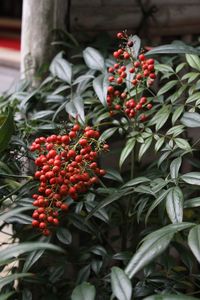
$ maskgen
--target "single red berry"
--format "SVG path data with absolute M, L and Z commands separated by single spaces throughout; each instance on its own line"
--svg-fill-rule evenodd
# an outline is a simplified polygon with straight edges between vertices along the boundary
M 150 110 L 152 108 L 152 104 L 150 102 L 148 105 L 147 103 L 147 108 Z

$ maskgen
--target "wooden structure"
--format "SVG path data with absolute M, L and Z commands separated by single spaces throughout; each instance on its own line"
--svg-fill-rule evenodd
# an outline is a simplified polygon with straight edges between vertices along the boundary
M 172 40 L 175 38 L 191 39 L 188 37 L 192 35 L 200 34 L 200 19 L 199 15 L 200 9 L 200 0 L 170 0 L 166 1 L 160 0 L 83 0 L 71 0 L 70 19 L 70 27 L 72 32 L 76 34 L 83 32 L 93 35 L 99 32 L 104 32 L 106 31 L 112 34 L 119 30 L 127 29 L 131 32 L 136 32 L 143 36 L 148 37 L 159 42 L 163 38 L 167 40 Z

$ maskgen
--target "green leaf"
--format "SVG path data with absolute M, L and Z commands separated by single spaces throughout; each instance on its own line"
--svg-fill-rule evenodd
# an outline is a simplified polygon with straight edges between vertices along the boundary
M 27 272 L 34 264 L 34 263 L 38 261 L 39 259 L 43 254 L 45 250 L 46 249 L 41 249 L 43 250 L 35 251 L 31 252 L 27 257 L 23 266 L 23 272 Z
M 33 211 L 33 206 L 25 206 L 27 207 L 23 207 L 12 209 L 11 209 L 8 211 L 0 214 L 0 221 L 4 221 L 13 216 L 17 216 L 20 213 L 24 211 L 30 210 L 32 209 Z
M 182 125 L 178 125 L 171 127 L 166 133 L 166 135 L 173 135 L 174 137 L 180 134 L 184 131 L 184 126 Z
M 193 223 L 180 223 L 178 224 L 171 224 L 153 232 L 145 237 L 142 244 L 136 252 L 128 264 L 125 269 L 125 273 L 127 274 L 129 278 L 131 278 L 139 271 L 144 267 L 147 265 L 159 255 L 166 249 L 173 237 L 176 232 L 183 230 L 190 227 L 194 225 Z
M 102 74 L 100 75 L 93 80 L 93 87 L 96 94 L 98 98 L 103 105 L 103 106 L 107 107 L 107 103 L 106 99 L 107 95 L 107 91 L 108 83 L 106 77 Z
M 146 223 L 149 217 L 152 212 L 166 197 L 169 192 L 169 190 L 163 190 L 161 194 L 157 197 L 159 198 L 156 198 L 148 210 L 145 218 L 145 223 Z
M 132 291 L 132 287 L 130 279 L 127 276 L 124 272 L 124 271 L 117 267 L 113 267 L 112 269 L 111 276 L 111 281 L 112 291 L 115 297 L 119 300 L 129 300 L 131 299 Z
M 9 113 L 5 116 L 3 116 L 3 122 L 0 127 L 0 152 L 4 151 L 7 147 L 14 131 L 14 120 L 13 113 L 12 109 L 9 109 L 8 112 Z
M 191 103 L 192 102 L 200 99 L 200 92 L 195 92 L 197 93 L 194 93 L 190 96 L 189 97 L 186 101 L 186 103 Z
M 188 237 L 188 244 L 194 255 L 200 264 L 200 225 L 196 225 L 198 226 L 194 226 L 190 231 Z
M 95 287 L 89 283 L 85 282 L 76 287 L 73 291 L 71 296 L 71 300 L 95 300 L 96 290 L 95 292 Z
M 59 241 L 66 245 L 67 245 L 71 244 L 72 240 L 72 236 L 69 230 L 68 229 L 59 227 L 59 228 L 56 233 L 56 235 Z
M 183 53 L 196 54 L 198 55 L 200 52 L 196 49 L 190 46 L 184 44 L 180 45 L 181 44 L 177 44 L 173 43 L 175 44 L 168 44 L 156 47 L 149 51 L 144 54 L 147 56 L 148 56 L 156 54 L 179 54 Z
M 106 173 L 104 176 L 104 178 L 106 178 L 117 181 L 118 182 L 123 183 L 123 179 L 120 173 L 117 171 L 113 169 L 106 169 L 108 168 L 105 169 Z
M 116 131 L 118 128 L 116 127 L 111 127 L 113 128 L 109 128 L 102 133 L 99 139 L 102 140 L 106 140 L 112 136 Z
M 121 168 L 126 159 L 130 154 L 134 148 L 136 140 L 135 142 L 135 138 L 131 138 L 127 140 L 126 144 L 121 153 L 119 163 L 120 168 Z
M 146 177 L 138 177 L 136 178 L 135 178 L 129 181 L 122 186 L 122 188 L 127 187 L 129 187 L 140 184 L 140 183 L 151 182 L 149 181 L 151 180 Z
M 161 295 L 156 294 L 158 295 L 153 295 L 145 298 L 142 300 L 196 300 L 199 298 L 195 298 L 193 297 L 180 294 L 176 295 L 177 294 L 165 294 L 163 295 L 159 294 Z
M 158 96 L 162 95 L 168 91 L 178 83 L 178 80 L 173 80 L 168 82 L 158 91 L 157 96 Z
M 200 60 L 198 56 L 197 55 L 187 54 L 186 55 L 186 59 L 189 65 L 193 68 L 199 71 L 200 71 Z
M 165 141 L 165 137 L 162 137 L 158 139 L 155 145 L 155 150 L 156 152 L 159 151 L 159 150 L 162 146 Z
M 85 116 L 84 105 L 83 98 L 81 96 L 77 96 L 73 98 L 72 97 L 72 101 L 77 113 L 77 117 L 79 117 L 79 121 L 85 122 Z
M 178 73 L 186 66 L 186 63 L 184 62 L 182 63 L 180 63 L 176 68 L 175 72 Z
M 56 55 L 56 56 L 53 60 L 50 66 L 50 71 L 53 76 L 57 77 L 62 80 L 70 84 L 71 84 L 72 78 L 72 64 L 70 63 L 66 60 L 62 58 L 62 53 L 60 53 Z
M 199 207 L 200 205 L 200 197 L 197 197 L 189 199 L 184 202 L 184 208 L 186 208 Z
M 61 252 L 63 252 L 63 250 L 59 247 L 52 244 L 49 244 L 41 242 L 29 242 L 25 243 L 21 243 L 17 245 L 13 245 L 6 248 L 0 251 L 0 262 L 3 261 L 10 259 L 14 257 L 17 257 L 22 254 L 36 250 L 44 249 L 49 250 Z
M 184 105 L 180 106 L 174 111 L 172 118 L 172 124 L 176 124 L 175 123 L 182 113 L 183 113 L 184 109 Z
M 150 137 L 149 138 L 148 137 L 140 147 L 138 155 L 138 159 L 139 161 L 151 145 L 153 139 L 154 138 Z
M 99 51 L 91 47 L 87 47 L 83 52 L 83 57 L 87 66 L 91 69 L 95 70 L 104 71 L 105 67 L 104 59 L 103 57 Z
M 0 290 L 6 285 L 16 280 L 17 279 L 25 277 L 33 276 L 33 274 L 25 273 L 19 273 L 17 274 L 18 273 L 14 274 L 3 277 L 0 278 Z
M 174 72 L 171 66 L 164 64 L 156 64 L 155 67 L 155 69 L 163 73 L 167 73 L 168 72 L 173 73 Z
M 0 300 L 5 300 L 9 299 L 9 297 L 13 295 L 15 292 L 8 292 L 10 293 L 3 294 L 0 296 Z
M 181 176 L 181 179 L 185 182 L 189 184 L 196 185 L 200 185 L 200 172 L 190 172 L 188 173 L 187 173 Z
M 181 122 L 181 123 L 190 128 L 200 127 L 200 114 L 196 112 L 185 112 L 180 120 Z
M 174 159 L 170 165 L 170 174 L 172 179 L 176 179 L 178 176 L 179 171 L 182 163 L 182 157 L 177 157 L 179 158 Z
M 157 112 L 149 123 L 151 124 L 149 125 L 154 124 L 156 124 L 156 130 L 159 130 L 166 122 L 169 116 L 171 111 L 170 112 L 170 107 L 172 106 L 165 106 L 165 105 Z
M 181 223 L 183 218 L 183 194 L 181 190 L 178 186 L 175 187 L 170 189 L 169 193 L 167 194 L 166 201 L 166 208 L 168 216 L 172 223 Z
M 174 141 L 175 143 L 180 149 L 187 150 L 191 149 L 191 147 L 189 143 L 185 139 L 181 138 L 175 138 Z

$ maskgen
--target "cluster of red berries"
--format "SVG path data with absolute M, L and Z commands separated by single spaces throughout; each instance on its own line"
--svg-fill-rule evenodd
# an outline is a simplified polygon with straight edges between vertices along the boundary
M 102 176 L 105 175 L 105 170 L 99 168 L 96 159 L 99 151 L 103 150 L 107 151 L 110 146 L 99 140 L 100 132 L 88 126 L 85 129 L 81 128 L 79 124 L 75 124 L 68 134 L 62 135 L 53 135 L 46 137 L 40 137 L 35 139 L 30 148 L 30 150 L 37 153 L 37 157 L 34 164 L 38 167 L 34 177 L 39 181 L 38 193 L 33 195 L 32 196 L 34 200 L 33 205 L 37 207 L 32 216 L 33 217 L 32 226 L 41 229 L 44 235 L 49 235 L 50 233 L 49 226 L 59 224 L 58 216 L 60 211 L 67 211 L 69 207 L 66 201 L 67 196 L 69 196 L 74 200 L 78 199 L 78 194 L 86 192 L 92 185 L 98 182 L 98 176 Z
M 134 99 L 125 92 L 121 90 L 123 90 L 123 84 L 128 76 L 128 72 L 132 74 L 131 84 L 135 87 L 140 85 L 144 86 L 148 86 L 152 85 L 156 77 L 154 69 L 154 59 L 146 59 L 145 55 L 142 52 L 138 57 L 138 59 L 135 58 L 134 47 L 134 43 L 125 32 L 118 32 L 117 37 L 124 42 L 123 43 L 118 50 L 113 53 L 113 56 L 117 59 L 117 63 L 116 63 L 111 67 L 107 70 L 112 74 L 107 80 L 113 85 L 108 86 L 107 102 L 111 116 L 117 112 L 121 111 L 125 113 L 129 118 L 135 118 L 140 111 L 139 118 L 141 121 L 145 121 L 147 117 L 143 112 L 141 115 L 141 111 L 145 109 L 152 109 L 152 104 L 148 102 L 146 97 L 142 97 L 139 99 Z M 133 65 L 127 68 L 127 61 Z
M 128 93 L 124 92 L 121 93 L 120 91 L 112 86 L 108 86 L 107 103 L 110 110 L 110 115 L 112 116 L 117 112 L 121 112 L 126 114 L 130 119 L 138 117 L 140 121 L 146 121 L 147 117 L 147 115 L 143 112 L 152 108 L 152 104 L 148 102 L 147 98 L 146 97 L 142 97 L 136 101 L 136 100 L 128 95 Z

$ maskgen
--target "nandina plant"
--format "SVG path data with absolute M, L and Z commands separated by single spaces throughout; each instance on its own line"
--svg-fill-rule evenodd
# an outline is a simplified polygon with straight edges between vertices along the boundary
M 164 45 L 147 51 L 137 36 L 133 36 L 124 31 L 118 33 L 119 47 L 107 59 L 96 49 L 88 46 L 83 52 L 83 61 L 75 65 L 65 59 L 61 52 L 51 62 L 49 75 L 36 90 L 23 84 L 20 91 L 1 101 L 2 112 L 1 139 L 1 203 L 3 210 L 1 217 L 3 221 L 2 230 L 6 224 L 13 224 L 13 243 L 18 236 L 19 244 L 2 251 L 1 258 L 2 267 L 19 257 L 18 267 L 10 267 L 10 275 L 4 278 L 0 282 L 5 299 L 48 299 L 97 300 L 116 299 L 120 300 L 137 299 L 195 299 L 200 296 L 198 271 L 200 259 L 199 234 L 200 229 L 198 211 L 200 205 L 199 188 L 200 184 L 199 159 L 199 133 L 195 130 L 200 125 L 199 104 L 200 61 L 197 49 L 183 44 Z M 44 250 L 60 251 L 58 256 Z M 12 281 L 16 279 L 20 279 L 17 288 Z

